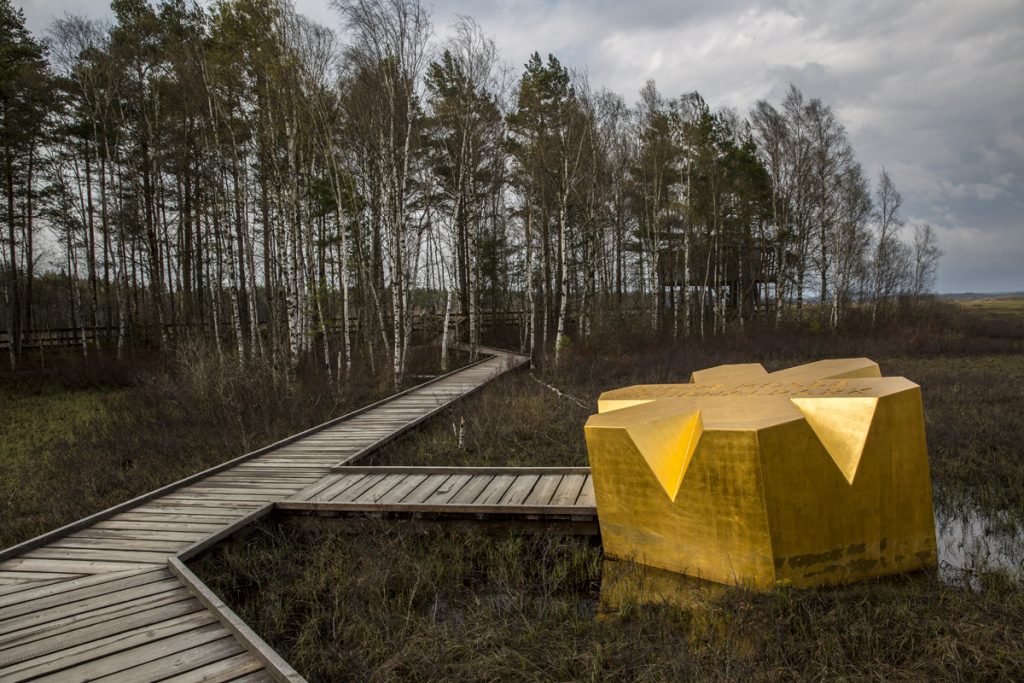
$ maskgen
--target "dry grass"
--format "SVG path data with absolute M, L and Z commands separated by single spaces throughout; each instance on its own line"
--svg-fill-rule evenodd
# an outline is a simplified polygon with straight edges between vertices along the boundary
M 1024 319 L 1024 296 L 1016 295 L 1008 295 L 1006 296 L 977 298 L 958 302 L 959 305 L 972 312 L 1004 320 L 1014 319 L 1019 320 Z
M 456 404 L 409 435 L 392 442 L 360 464 L 380 465 L 517 466 L 578 466 L 587 464 L 582 425 L 593 410 L 584 408 L 557 395 L 532 379 L 528 371 L 521 370 L 498 379 L 481 391 Z M 462 429 L 463 445 L 459 447 L 459 430 Z
M 234 542 L 201 560 L 196 571 L 264 638 L 312 681 L 467 681 L 610 680 L 633 681 L 696 680 L 1019 680 L 1024 673 L 1024 585 L 995 573 L 981 591 L 943 584 L 932 577 L 913 577 L 818 591 L 781 590 L 761 595 L 738 588 L 692 589 L 683 601 L 654 604 L 615 601 L 614 610 L 602 609 L 601 579 L 604 570 L 600 547 L 574 538 L 427 533 L 399 524 L 382 524 L 375 532 L 353 536 L 329 529 L 299 529 L 267 523 L 246 541 Z

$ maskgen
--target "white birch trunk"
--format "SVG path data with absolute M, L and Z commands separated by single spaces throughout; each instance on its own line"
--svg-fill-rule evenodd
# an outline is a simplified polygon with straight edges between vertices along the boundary
M 568 249 L 567 238 L 567 225 L 566 206 L 568 199 L 568 190 L 566 189 L 560 198 L 559 215 L 559 268 L 561 280 L 560 303 L 555 344 L 554 364 L 558 365 L 563 347 L 565 343 L 565 327 L 569 286 L 567 268 L 567 253 Z M 564 173 L 568 175 L 567 158 L 564 162 Z
M 453 294 L 450 288 L 447 293 L 441 345 L 441 373 L 447 372 L 448 367 L 449 330 L 451 307 L 452 309 Z
M 530 363 L 531 370 L 535 367 L 534 360 L 536 337 L 536 312 L 534 265 L 534 258 L 532 240 L 532 219 L 533 213 L 529 198 L 527 198 L 526 237 L 527 266 L 526 270 L 527 284 L 526 288 L 528 304 L 528 332 Z

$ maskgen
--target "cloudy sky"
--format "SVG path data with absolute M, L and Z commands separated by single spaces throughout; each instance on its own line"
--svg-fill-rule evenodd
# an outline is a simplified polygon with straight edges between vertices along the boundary
M 940 266 L 938 288 L 942 292 L 1024 291 L 1024 0 L 868 0 L 829 2 L 786 0 L 759 3 L 742 0 L 490 0 L 435 0 L 432 13 L 439 39 L 459 14 L 471 15 L 495 38 L 504 58 L 518 70 L 532 51 L 555 54 L 564 64 L 587 72 L 593 86 L 605 86 L 633 100 L 646 79 L 653 79 L 667 97 L 697 89 L 713 107 L 730 106 L 745 114 L 758 98 L 778 102 L 789 83 L 835 107 L 847 129 L 859 158 L 874 178 L 884 165 L 903 194 L 908 237 L 914 223 L 929 221 L 937 230 L 945 256 Z M 13 0 L 24 8 L 30 29 L 37 32 L 64 11 L 99 17 L 111 14 L 103 0 Z M 297 0 L 298 11 L 333 27 L 338 23 L 326 0 Z

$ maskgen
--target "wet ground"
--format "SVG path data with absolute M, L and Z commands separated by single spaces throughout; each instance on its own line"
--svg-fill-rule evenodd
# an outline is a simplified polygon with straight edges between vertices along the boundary
M 982 571 L 1000 570 L 1015 576 L 1024 576 L 1024 529 L 1008 516 L 1000 515 L 987 515 L 977 510 L 961 510 L 954 513 L 936 514 L 935 523 L 938 548 L 940 578 L 949 582 L 958 582 L 971 577 Z

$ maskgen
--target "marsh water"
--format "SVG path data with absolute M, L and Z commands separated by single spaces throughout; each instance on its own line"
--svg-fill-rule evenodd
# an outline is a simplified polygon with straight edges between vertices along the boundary
M 945 513 L 936 513 L 935 519 L 940 575 L 946 581 L 961 581 L 983 571 L 1004 571 L 1012 575 L 1024 576 L 1024 528 L 1007 515 L 987 515 L 975 508 Z

